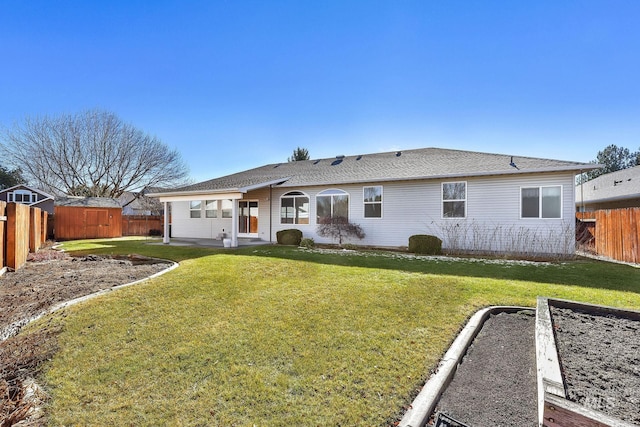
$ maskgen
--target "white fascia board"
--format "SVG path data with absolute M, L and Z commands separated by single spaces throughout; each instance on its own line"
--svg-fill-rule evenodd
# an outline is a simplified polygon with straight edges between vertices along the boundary
M 242 199 L 244 193 L 239 192 L 213 193 L 210 191 L 206 192 L 195 192 L 170 194 L 164 193 L 166 195 L 156 194 L 149 197 L 157 197 L 160 202 L 173 202 L 182 201 L 205 200 L 213 200 L 236 199 Z

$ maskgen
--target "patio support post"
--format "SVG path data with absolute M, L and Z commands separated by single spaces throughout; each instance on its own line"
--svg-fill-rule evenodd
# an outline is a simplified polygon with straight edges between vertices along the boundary
M 238 199 L 232 199 L 232 224 L 231 243 L 231 247 L 238 247 L 238 224 L 239 220 L 238 215 Z
M 169 202 L 165 201 L 163 202 L 164 208 L 164 225 L 163 242 L 164 244 L 168 244 L 170 243 L 169 230 L 169 216 L 168 203 Z

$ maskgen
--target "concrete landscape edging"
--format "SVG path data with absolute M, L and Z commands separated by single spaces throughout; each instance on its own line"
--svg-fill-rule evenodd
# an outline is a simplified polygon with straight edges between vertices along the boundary
M 477 311 L 468 321 L 451 345 L 439 363 L 435 373 L 430 377 L 399 423 L 399 427 L 422 427 L 427 423 L 440 397 L 451 381 L 467 350 L 479 332 L 486 320 L 492 315 L 504 312 L 535 311 L 534 307 L 508 306 L 492 306 Z
M 0 330 L 0 342 L 5 340 L 15 335 L 25 326 L 45 316 L 56 312 L 60 310 L 111 292 L 120 289 L 138 284 L 157 277 L 169 272 L 178 267 L 179 264 L 171 260 L 156 258 L 161 261 L 165 261 L 171 265 L 167 268 L 147 277 L 131 282 L 95 292 L 91 294 L 80 297 L 70 300 L 61 302 L 30 318 L 26 319 L 22 319 L 15 322 Z

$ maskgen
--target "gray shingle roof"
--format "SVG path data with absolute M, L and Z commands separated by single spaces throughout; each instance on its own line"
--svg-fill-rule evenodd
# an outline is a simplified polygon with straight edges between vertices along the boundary
M 539 172 L 593 170 L 594 165 L 585 163 L 465 151 L 436 148 L 425 148 L 402 151 L 323 159 L 271 164 L 230 175 L 194 184 L 166 192 L 172 194 L 189 192 L 212 191 L 245 191 L 249 189 L 271 184 L 277 184 L 282 187 L 292 187 L 371 182 L 493 175 L 516 174 Z M 518 168 L 510 165 L 512 161 Z
M 579 184 L 576 191 L 576 202 L 583 202 L 588 203 L 609 201 L 640 198 L 640 166 L 633 167 L 602 175 L 584 183 L 581 190 Z

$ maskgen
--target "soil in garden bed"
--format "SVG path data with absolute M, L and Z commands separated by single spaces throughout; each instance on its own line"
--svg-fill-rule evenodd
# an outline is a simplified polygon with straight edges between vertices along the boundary
M 640 425 L 640 321 L 612 315 L 602 315 L 551 306 L 552 318 L 561 367 L 566 386 L 567 398 L 588 408 L 596 410 L 628 422 Z
M 537 426 L 536 360 L 535 341 L 535 311 L 528 310 L 515 313 L 500 313 L 487 319 L 479 333 L 467 351 L 452 381 L 443 394 L 436 408 L 436 412 L 443 412 L 465 425 L 477 427 L 492 426 Z

